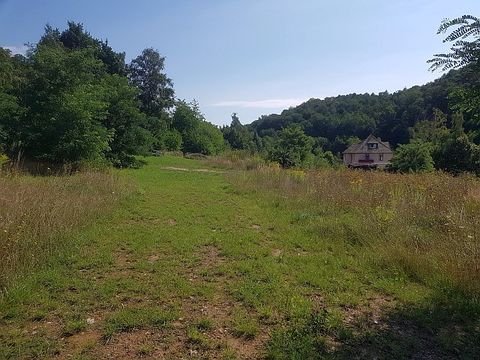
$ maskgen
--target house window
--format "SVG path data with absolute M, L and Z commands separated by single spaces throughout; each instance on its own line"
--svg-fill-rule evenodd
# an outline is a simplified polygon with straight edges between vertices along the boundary
M 370 150 L 374 149 L 378 149 L 378 143 L 368 143 L 368 149 Z
M 379 161 L 383 161 L 383 157 L 384 158 L 382 153 L 381 155 L 380 153 L 379 157 Z

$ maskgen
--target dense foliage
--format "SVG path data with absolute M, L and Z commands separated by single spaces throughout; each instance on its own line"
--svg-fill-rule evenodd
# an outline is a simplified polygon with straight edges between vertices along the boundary
M 85 30 L 81 24 L 70 22 L 64 32 L 47 25 L 43 35 L 37 44 L 31 46 L 26 55 L 13 55 L 7 50 L 0 47 L 0 153 L 5 153 L 14 161 L 25 159 L 52 164 L 79 164 L 87 162 L 107 162 L 119 167 L 136 165 L 135 155 L 144 154 L 152 150 L 178 150 L 211 154 L 221 151 L 224 144 L 220 129 L 206 122 L 197 105 L 176 101 L 172 81 L 164 72 L 164 58 L 154 49 L 146 49 L 129 64 L 125 64 L 125 54 L 114 51 L 106 41 L 96 39 Z M 190 124 L 188 129 L 176 127 L 181 113 L 188 113 Z
M 299 131 L 312 138 L 315 144 L 312 149 L 314 154 L 330 151 L 338 156 L 351 144 L 365 138 L 372 133 L 399 148 L 392 167 L 402 171 L 428 171 L 433 167 L 454 173 L 465 171 L 479 172 L 478 147 L 480 139 L 480 20 L 470 15 L 466 15 L 460 18 L 444 21 L 439 30 L 440 34 L 451 30 L 444 42 L 454 42 L 450 54 L 438 54 L 430 61 L 432 69 L 452 70 L 435 81 L 422 86 L 417 86 L 392 93 L 384 92 L 377 94 L 352 94 L 322 99 L 311 99 L 296 107 L 285 110 L 281 113 L 263 116 L 248 126 L 251 136 L 260 137 L 261 149 L 271 158 L 275 158 L 285 166 L 284 156 L 280 156 L 278 145 L 285 141 L 285 130 L 296 125 L 295 137 L 299 136 Z M 224 134 L 232 134 L 234 126 L 233 121 L 227 133 L 224 129 Z M 234 143 L 226 136 L 230 143 Z
M 465 89 L 469 82 L 480 81 L 480 73 L 472 72 L 470 67 L 456 71 L 452 71 L 434 82 L 421 86 L 417 86 L 396 92 L 392 94 L 385 92 L 378 94 L 352 94 L 322 99 L 311 99 L 296 107 L 285 110 L 280 114 L 265 115 L 248 126 L 252 132 L 257 134 L 263 139 L 268 141 L 268 137 L 275 137 L 280 130 L 292 124 L 299 124 L 307 135 L 315 138 L 323 144 L 324 149 L 337 153 L 343 151 L 351 142 L 353 138 L 365 139 L 371 132 L 394 145 L 410 142 L 410 129 L 421 121 L 433 119 L 436 108 L 447 114 L 450 120 L 453 113 L 454 100 L 449 96 L 453 90 Z M 465 129 L 474 133 L 475 140 L 480 140 L 477 123 L 472 115 L 466 116 Z

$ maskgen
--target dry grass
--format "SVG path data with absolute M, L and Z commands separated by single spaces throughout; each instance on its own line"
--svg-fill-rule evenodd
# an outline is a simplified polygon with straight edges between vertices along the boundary
M 468 176 L 454 177 L 439 173 L 416 175 L 409 175 L 343 170 L 327 170 L 306 172 L 292 170 L 288 171 L 264 167 L 232 176 L 232 182 L 247 191 L 275 194 L 277 201 L 295 209 L 307 209 L 309 214 L 315 214 L 313 221 L 318 223 L 317 230 L 328 234 L 334 234 L 357 246 L 368 249 L 373 261 L 381 266 L 400 269 L 417 280 L 455 288 L 471 295 L 480 296 L 480 183 L 477 178 Z
M 65 246 L 69 246 L 68 235 L 92 217 L 105 211 L 119 196 L 120 184 L 113 174 L 106 172 L 87 172 L 66 176 L 34 177 L 25 175 L 0 173 L 0 293 L 7 288 L 18 275 L 26 273 L 45 261 Z
M 252 156 L 250 152 L 246 151 L 234 150 L 225 153 L 219 156 L 215 156 L 209 157 L 205 161 L 208 165 L 213 167 L 225 169 L 234 169 L 251 170 L 261 168 L 267 166 L 266 162 L 263 158 L 258 155 Z

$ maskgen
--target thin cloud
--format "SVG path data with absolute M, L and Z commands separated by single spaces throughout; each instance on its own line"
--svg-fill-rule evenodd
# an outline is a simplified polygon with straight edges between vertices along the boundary
M 20 54 L 21 55 L 25 55 L 28 49 L 28 46 L 24 45 L 14 45 L 12 46 L 1 46 L 5 49 L 7 49 L 11 51 L 12 55 L 16 55 Z
M 286 108 L 298 105 L 306 101 L 306 99 L 292 98 L 286 99 L 272 99 L 249 101 L 222 101 L 211 105 L 217 107 L 228 107 L 251 108 L 260 108 L 264 109 L 277 108 Z

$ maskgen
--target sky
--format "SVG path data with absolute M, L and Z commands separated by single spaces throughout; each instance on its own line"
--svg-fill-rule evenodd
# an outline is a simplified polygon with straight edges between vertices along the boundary
M 442 20 L 468 14 L 480 16 L 480 0 L 328 0 L 138 0 L 134 1 L 110 0 L 0 0 L 0 46 L 22 52 L 24 44 L 38 42 L 46 24 L 63 29 L 69 20 L 83 23 L 86 29 L 95 37 L 108 40 L 114 50 L 125 52 L 128 61 L 139 55 L 144 48 L 153 47 L 166 57 L 166 73 L 173 80 L 177 98 L 189 100 L 196 99 L 207 119 L 218 125 L 230 123 L 232 113 L 236 111 L 242 123 L 250 123 L 262 115 L 281 112 L 285 108 L 297 105 L 311 98 L 321 98 L 352 93 L 376 93 L 387 90 L 391 92 L 431 81 L 440 76 L 440 72 L 429 72 L 426 62 L 433 54 L 445 51 L 447 47 L 436 32 Z

